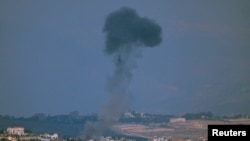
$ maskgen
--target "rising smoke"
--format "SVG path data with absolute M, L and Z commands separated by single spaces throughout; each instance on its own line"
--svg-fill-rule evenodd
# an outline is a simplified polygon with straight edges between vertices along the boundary
M 107 89 L 111 96 L 103 105 L 100 112 L 98 116 L 100 120 L 96 123 L 88 123 L 85 128 L 85 132 L 84 137 L 85 140 L 92 139 L 98 140 L 98 138 L 101 134 L 103 130 L 109 128 L 117 121 L 121 114 L 128 110 L 129 106 L 129 93 L 128 89 L 132 76 L 132 71 L 136 66 L 135 60 L 140 56 L 140 52 L 142 47 L 153 47 L 159 45 L 162 39 L 161 36 L 161 28 L 158 24 L 151 20 L 143 17 L 138 16 L 135 10 L 125 7 L 123 7 L 109 14 L 106 20 L 103 31 L 106 33 L 106 39 L 104 52 L 109 55 L 114 56 L 115 69 L 113 75 L 108 79 L 107 84 Z

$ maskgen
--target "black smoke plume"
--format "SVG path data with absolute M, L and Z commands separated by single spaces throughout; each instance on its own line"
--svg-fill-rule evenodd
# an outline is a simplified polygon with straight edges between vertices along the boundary
M 85 130 L 84 138 L 98 140 L 98 138 L 101 134 L 103 130 L 111 127 L 119 118 L 121 114 L 128 110 L 129 106 L 129 93 L 128 89 L 132 76 L 132 71 L 136 66 L 135 60 L 140 56 L 140 52 L 142 47 L 153 47 L 159 45 L 162 39 L 161 36 L 161 28 L 158 24 L 151 20 L 143 17 L 138 16 L 135 10 L 125 7 L 120 8 L 120 9 L 109 14 L 104 25 L 103 31 L 106 33 L 106 39 L 104 52 L 109 55 L 112 55 L 114 58 L 115 68 L 114 72 L 107 82 L 107 89 L 111 96 L 103 105 L 99 114 L 99 121 L 96 123 L 88 123 Z
M 106 45 L 105 52 L 109 54 L 113 54 L 120 51 L 118 50 L 129 44 L 134 44 L 134 45 L 138 44 L 146 46 L 151 47 L 158 45 L 161 41 L 162 40 L 161 35 L 161 27 L 150 19 L 144 18 L 138 16 L 135 10 L 128 8 L 124 7 L 120 9 L 119 10 L 112 13 L 107 17 L 106 22 L 104 26 L 104 30 L 107 34 Z

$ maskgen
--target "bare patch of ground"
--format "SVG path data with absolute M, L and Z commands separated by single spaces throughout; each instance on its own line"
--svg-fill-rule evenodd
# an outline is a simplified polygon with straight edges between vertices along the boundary
M 113 127 L 115 130 L 127 135 L 129 135 L 143 137 L 150 139 L 152 139 L 156 136 L 160 137 L 164 136 L 169 137 L 174 137 L 188 138 L 194 140 L 196 140 L 201 137 L 206 138 L 207 138 L 207 129 L 208 125 L 221 125 L 226 124 L 224 125 L 233 124 L 250 124 L 250 119 L 228 119 L 226 120 L 187 120 L 184 122 L 169 123 L 167 127 L 160 127 L 159 125 L 155 124 L 151 125 L 133 124 L 117 124 Z

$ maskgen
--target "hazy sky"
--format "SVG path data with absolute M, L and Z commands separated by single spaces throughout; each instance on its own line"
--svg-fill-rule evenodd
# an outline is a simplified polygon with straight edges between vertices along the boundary
M 183 114 L 189 112 L 211 111 L 218 114 L 243 112 L 250 114 L 250 1 L 242 0 L 211 0 L 207 1 L 191 0 L 109 0 L 102 1 L 94 0 L 52 1 L 48 0 L 38 1 L 30 0 L 14 1 L 0 0 L 0 114 L 5 114 L 19 116 L 29 116 L 35 113 L 44 113 L 52 115 L 61 114 L 66 114 L 73 111 L 78 111 L 83 114 L 98 112 L 103 102 L 110 98 L 105 86 L 108 77 L 113 73 L 114 67 L 112 58 L 104 53 L 105 41 L 105 35 L 103 27 L 108 14 L 124 6 L 135 9 L 139 15 L 153 20 L 162 27 L 162 43 L 154 48 L 143 48 L 141 58 L 136 59 L 137 67 L 133 72 L 133 78 L 128 90 L 132 93 L 131 102 L 131 109 L 140 112 L 171 114 Z

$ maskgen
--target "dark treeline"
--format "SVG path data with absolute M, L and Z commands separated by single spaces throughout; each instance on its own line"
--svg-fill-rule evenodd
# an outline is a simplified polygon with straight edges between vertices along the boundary
M 250 116 L 248 114 L 244 114 L 240 113 L 228 115 L 213 115 L 213 113 L 211 112 L 200 112 L 198 113 L 187 113 L 182 116 L 183 117 L 187 119 L 187 120 L 198 119 L 218 119 L 216 120 L 225 119 L 234 119 L 245 118 L 249 118 Z
M 84 124 L 89 121 L 97 121 L 97 116 L 96 114 L 84 115 L 80 115 L 79 112 L 72 112 L 66 115 L 58 115 L 52 116 L 41 113 L 34 114 L 33 116 L 27 117 L 17 117 L 5 115 L 0 115 L 0 130 L 6 130 L 7 127 L 14 126 L 21 126 L 25 128 L 29 132 L 38 134 L 43 133 L 51 133 L 49 134 L 57 133 L 62 136 L 79 136 L 81 135 L 83 130 L 84 130 Z

